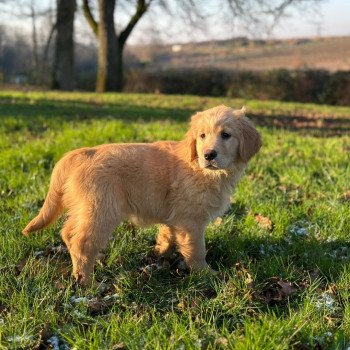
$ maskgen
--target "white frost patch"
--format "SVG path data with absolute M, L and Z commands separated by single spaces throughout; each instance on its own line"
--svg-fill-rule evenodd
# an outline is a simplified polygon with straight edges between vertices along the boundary
M 60 350 L 59 342 L 60 344 L 58 336 L 55 336 L 55 335 L 51 337 L 46 341 L 51 344 L 53 350 Z
M 112 300 L 114 300 L 120 297 L 119 296 L 116 292 L 115 294 L 111 295 L 107 295 L 103 297 L 103 300 L 107 301 Z
M 40 257 L 45 253 L 42 251 L 35 251 L 34 254 L 35 257 Z
M 268 245 L 260 244 L 259 247 L 259 251 L 261 255 L 268 255 L 277 253 L 279 250 L 277 246 L 272 244 L 273 245 Z
M 146 265 L 145 267 L 138 269 L 142 272 L 146 273 L 147 274 L 151 274 L 153 271 L 160 270 L 164 267 L 159 263 L 154 263 L 152 264 Z
M 344 261 L 349 259 L 349 250 L 347 247 L 343 246 L 338 248 L 337 248 L 333 250 L 333 251 L 329 253 L 325 253 L 325 255 L 328 255 L 333 258 L 342 260 Z
M 321 298 L 316 301 L 316 306 L 319 310 L 325 308 L 329 310 L 330 311 L 334 311 L 336 307 L 336 302 L 332 296 L 328 293 L 326 292 L 321 295 Z
M 73 313 L 76 317 L 81 318 L 86 318 L 86 315 L 85 315 L 81 312 L 77 310 L 74 310 Z
M 314 339 L 315 340 L 320 344 L 322 345 L 326 342 L 325 341 L 333 338 L 333 336 L 332 332 L 329 332 L 329 331 L 324 334 L 320 336 L 315 336 Z
M 22 335 L 15 335 L 7 338 L 8 341 L 10 342 L 17 343 L 21 343 L 31 341 L 33 340 L 33 336 L 24 334 Z
M 79 304 L 77 303 L 82 303 L 86 304 L 90 302 L 92 300 L 90 300 L 86 297 L 77 297 L 73 296 L 70 298 L 70 302 L 72 303 Z
M 310 236 L 310 235 L 314 235 L 318 233 L 317 232 L 316 226 L 309 222 L 304 220 L 300 220 L 302 221 L 297 222 L 289 227 L 288 234 L 285 238 L 285 240 L 288 244 L 292 244 L 293 239 L 302 238 L 306 238 Z
M 195 342 L 194 346 L 195 344 L 195 348 L 202 349 L 202 341 L 203 340 L 199 339 Z
M 302 221 L 290 227 L 289 232 L 291 235 L 300 237 L 304 237 L 308 235 L 310 227 L 311 227 L 310 223 L 309 223 Z

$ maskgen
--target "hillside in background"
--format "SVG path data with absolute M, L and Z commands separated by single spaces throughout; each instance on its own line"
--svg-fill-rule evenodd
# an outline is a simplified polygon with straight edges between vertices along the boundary
M 184 68 L 213 68 L 233 70 L 246 70 L 297 69 L 322 69 L 330 71 L 345 70 L 350 70 L 350 36 L 343 37 L 313 38 L 279 40 L 250 40 L 246 38 L 238 38 L 230 40 L 156 46 L 128 46 L 128 55 L 135 63 L 139 62 L 143 67 L 153 69 Z

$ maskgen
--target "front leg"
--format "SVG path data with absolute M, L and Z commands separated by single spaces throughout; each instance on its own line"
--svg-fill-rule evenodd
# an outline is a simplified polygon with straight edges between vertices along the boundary
M 193 270 L 197 270 L 210 269 L 210 268 L 205 259 L 206 255 L 205 238 L 204 234 L 205 228 L 191 227 L 184 229 L 177 229 L 175 234 L 176 240 L 177 245 L 180 252 L 183 256 L 186 263 L 189 268 Z
M 159 228 L 159 232 L 157 237 L 156 242 L 155 252 L 160 256 L 167 256 L 171 255 L 172 252 L 174 247 L 175 241 L 175 228 L 171 226 L 163 225 L 162 224 Z

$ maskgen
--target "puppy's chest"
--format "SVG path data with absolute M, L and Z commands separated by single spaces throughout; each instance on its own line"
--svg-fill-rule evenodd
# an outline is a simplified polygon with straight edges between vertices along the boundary
M 213 220 L 222 215 L 226 212 L 230 204 L 230 196 L 232 189 L 233 188 L 224 188 L 226 189 L 222 189 L 219 191 L 208 191 L 208 192 L 205 196 L 203 203 L 204 205 L 202 209 L 206 211 L 208 215 L 210 220 Z
M 230 203 L 230 197 L 232 190 L 232 186 L 225 182 L 225 183 L 214 184 L 206 183 L 197 184 L 190 187 L 182 187 L 182 191 L 177 191 L 177 203 L 181 203 L 180 207 L 185 209 L 188 216 L 206 216 L 208 220 L 212 220 L 225 213 Z M 175 208 L 176 210 L 181 208 Z

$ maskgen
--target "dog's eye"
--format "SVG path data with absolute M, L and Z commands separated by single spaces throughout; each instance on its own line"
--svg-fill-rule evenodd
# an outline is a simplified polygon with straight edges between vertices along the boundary
M 221 135 L 222 139 L 227 139 L 231 137 L 231 135 L 225 132 L 222 132 Z
M 200 138 L 203 139 L 204 139 L 206 135 L 204 134 L 206 133 L 202 133 L 201 135 L 200 133 Z

